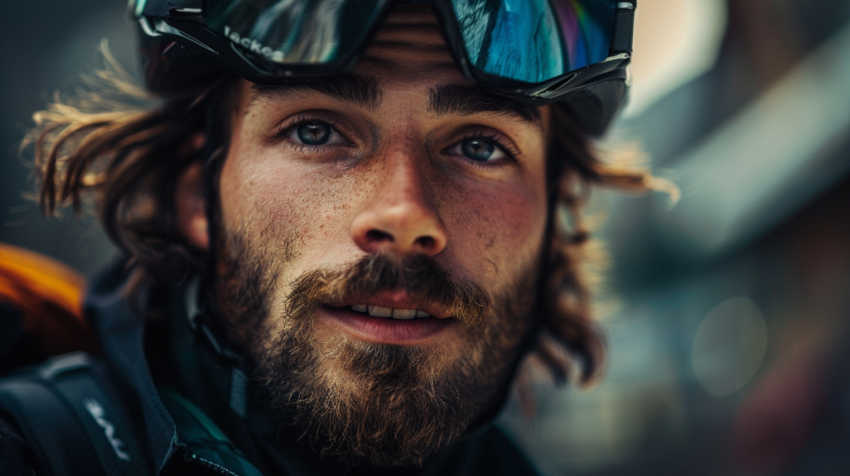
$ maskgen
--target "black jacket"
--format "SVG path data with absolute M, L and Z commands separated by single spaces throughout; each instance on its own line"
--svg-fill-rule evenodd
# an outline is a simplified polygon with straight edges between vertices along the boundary
M 390 475 L 538 475 L 528 460 L 498 428 L 488 425 L 427 461 L 423 468 L 347 468 L 331 460 L 324 459 L 271 422 L 257 402 L 261 389 L 237 370 L 239 365 L 217 346 L 215 338 L 206 338 L 189 322 L 193 312 L 185 285 L 157 293 L 142 293 L 136 306 L 132 306 L 126 295 L 128 274 L 125 261 L 119 260 L 104 270 L 93 282 L 86 300 L 86 314 L 103 347 L 102 360 L 109 369 L 129 415 L 136 420 L 134 425 L 141 429 L 135 437 L 145 449 L 148 458 L 160 475 L 225 474 L 192 458 L 191 428 L 179 427 L 163 403 L 162 389 L 167 388 L 189 401 L 212 420 L 232 442 L 236 451 L 263 474 L 296 476 L 324 474 L 333 475 L 383 474 Z M 48 475 L 8 416 L 0 407 L 0 475 Z M 134 309 L 147 309 L 154 301 L 167 312 L 159 319 L 144 319 Z M 238 467 L 227 467 L 229 471 L 241 476 L 247 473 Z M 243 396 L 235 399 L 240 384 Z M 233 460 L 225 457 L 223 467 Z

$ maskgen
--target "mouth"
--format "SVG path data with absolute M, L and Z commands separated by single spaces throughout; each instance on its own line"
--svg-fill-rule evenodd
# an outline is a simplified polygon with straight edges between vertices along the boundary
M 319 315 L 336 325 L 353 337 L 372 343 L 405 345 L 422 344 L 437 338 L 441 334 L 461 324 L 458 320 L 451 317 L 438 305 L 423 306 L 414 304 L 402 295 L 384 295 L 371 299 L 367 299 L 351 304 L 336 305 L 324 304 L 319 307 Z

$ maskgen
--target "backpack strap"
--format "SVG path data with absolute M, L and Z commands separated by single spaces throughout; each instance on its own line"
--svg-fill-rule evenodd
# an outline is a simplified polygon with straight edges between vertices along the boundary
M 63 401 L 53 392 L 41 382 L 22 378 L 0 383 L 0 404 L 13 419 L 21 431 L 21 436 L 28 442 L 46 471 L 51 475 L 75 475 L 75 468 L 84 468 L 76 474 L 90 474 L 94 476 L 105 476 L 98 465 L 94 464 L 96 453 L 78 420 Z
M 138 431 L 111 384 L 105 368 L 87 354 L 77 352 L 49 360 L 37 370 L 0 380 L 0 403 L 12 417 L 39 458 L 53 476 L 79 475 L 110 476 L 138 476 L 155 474 L 137 438 Z

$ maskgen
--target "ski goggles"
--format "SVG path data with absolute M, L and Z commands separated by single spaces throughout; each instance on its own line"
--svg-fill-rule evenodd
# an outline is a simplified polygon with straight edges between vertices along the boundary
M 623 77 L 630 59 L 635 0 L 624 2 L 609 0 L 428 0 L 411 1 L 375 0 L 131 0 L 131 7 L 145 34 L 151 37 L 169 35 L 183 38 L 216 55 L 244 78 L 257 83 L 274 83 L 296 78 L 336 74 L 347 70 L 355 64 L 393 4 L 430 4 L 435 7 L 457 66 L 466 77 L 486 88 L 534 104 L 549 103 L 570 92 L 613 75 Z

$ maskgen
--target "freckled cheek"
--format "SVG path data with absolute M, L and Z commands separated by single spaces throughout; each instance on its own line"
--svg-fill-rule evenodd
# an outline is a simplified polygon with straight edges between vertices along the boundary
M 356 187 L 347 186 L 343 181 L 325 178 L 308 166 L 294 164 L 281 160 L 256 161 L 262 166 L 254 166 L 250 163 L 240 169 L 234 167 L 228 176 L 223 172 L 221 181 L 222 201 L 225 223 L 231 226 L 243 226 L 252 230 L 247 232 L 254 238 L 272 241 L 297 234 L 298 245 L 328 241 L 345 231 L 343 226 L 351 201 L 348 197 Z
M 527 264 L 528 260 L 535 259 L 542 243 L 542 239 L 545 228 L 546 214 L 545 197 L 533 190 L 521 188 L 513 190 L 502 190 L 498 193 L 490 194 L 479 194 L 474 198 L 468 196 L 463 200 L 456 203 L 464 204 L 455 211 L 455 230 L 452 234 L 460 256 L 465 256 L 469 262 L 465 268 L 474 269 L 483 257 L 488 262 L 482 265 L 487 274 L 495 273 L 497 267 L 499 276 L 518 267 Z
M 221 202 L 223 217 L 227 225 L 235 228 L 244 227 L 254 229 L 259 225 L 265 225 L 277 223 L 292 218 L 281 212 L 289 208 L 280 205 L 284 198 L 293 185 L 287 181 L 272 180 L 270 176 L 257 173 L 247 169 L 242 169 L 231 175 L 223 174 L 221 181 Z
M 493 206 L 488 209 L 490 219 L 487 234 L 493 236 L 495 240 L 494 248 L 501 250 L 508 249 L 518 253 L 524 248 L 537 246 L 545 225 L 545 207 L 543 202 L 534 200 L 524 194 L 518 194 L 513 196 L 501 196 L 499 201 L 493 201 Z
M 295 172 L 270 161 L 258 161 L 256 166 L 249 160 L 240 160 L 230 167 L 226 165 L 222 173 L 220 184 L 222 213 L 226 224 L 231 227 L 247 227 L 251 235 L 281 232 L 299 220 L 299 211 L 303 209 L 302 203 L 308 190 Z

